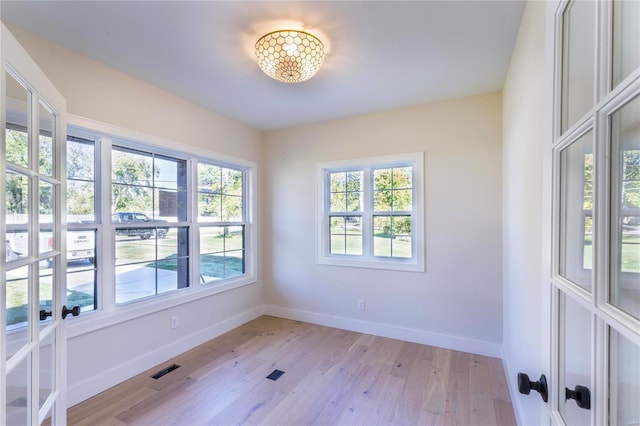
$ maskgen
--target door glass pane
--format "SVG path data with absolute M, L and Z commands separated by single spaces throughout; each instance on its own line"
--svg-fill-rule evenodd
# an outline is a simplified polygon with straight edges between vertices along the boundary
M 640 65 L 640 48 L 639 44 L 640 36 L 640 2 L 636 0 L 618 0 L 613 2 L 613 75 L 612 82 L 614 87 L 630 74 L 630 73 Z
M 561 356 L 559 364 L 560 369 L 559 398 L 558 404 L 563 417 L 568 425 L 585 425 L 590 424 L 590 410 L 578 407 L 574 399 L 566 399 L 566 389 L 574 390 L 577 385 L 591 388 L 591 344 L 592 322 L 590 312 L 575 301 L 570 297 L 560 292 L 560 320 L 559 341 L 561 349 Z
M 25 266 L 15 269 L 6 271 L 6 323 L 5 327 L 7 331 L 7 359 L 14 355 L 19 349 L 29 342 L 29 329 L 28 325 L 29 317 L 29 268 Z
M 8 162 L 25 167 L 29 166 L 29 148 L 27 130 L 28 104 L 28 91 L 9 74 L 5 73 L 6 77 L 6 84 L 7 97 L 6 108 L 6 128 L 5 132 L 6 140 L 6 158 Z
M 561 102 L 561 128 L 562 134 L 593 107 L 594 99 L 595 33 L 595 12 L 596 1 L 572 1 L 568 6 L 563 15 L 563 47 L 561 91 L 562 95 Z
M 40 102 L 39 109 L 40 128 L 39 131 L 39 172 L 49 176 L 53 176 L 54 170 L 53 171 L 54 146 L 53 142 L 54 122 L 53 114 Z
M 41 262 L 39 273 L 39 279 L 38 283 L 39 291 L 39 305 L 38 309 L 48 312 L 53 312 L 54 300 L 53 272 L 55 267 L 53 258 L 50 258 Z M 50 324 L 51 317 L 47 317 L 46 320 L 40 321 L 40 327 L 43 328 Z
M 560 274 L 574 283 L 587 290 L 591 289 L 593 254 L 592 248 L 593 238 L 592 218 L 593 206 L 593 136 L 591 130 L 570 145 L 562 150 L 560 154 L 561 171 L 560 182 L 560 213 Z
M 610 261 L 611 285 L 609 298 L 611 303 L 635 317 L 640 319 L 640 97 L 637 96 L 611 116 L 611 183 L 612 204 L 611 209 L 611 234 Z
M 41 181 L 39 185 L 39 230 L 39 253 L 42 253 L 53 250 L 55 246 L 53 236 L 54 192 L 54 186 L 49 183 Z
M 640 381 L 640 351 L 639 342 L 634 343 L 615 331 L 611 329 L 609 345 L 609 376 L 610 382 L 609 413 L 609 424 L 616 425 L 630 425 L 637 424 L 640 417 Z
M 29 178 L 25 175 L 9 172 L 7 172 L 6 177 L 6 205 L 5 205 L 7 229 L 7 260 L 12 260 L 29 255 L 29 233 L 27 227 L 29 219 Z
M 28 417 L 29 390 L 28 385 L 30 366 L 30 354 L 25 359 L 14 368 L 6 377 L 6 390 L 7 394 L 6 401 L 6 422 L 7 426 L 23 426 L 29 424 Z
M 55 333 L 49 333 L 40 343 L 39 363 L 40 363 L 39 375 L 40 379 L 39 384 L 40 389 L 39 393 L 40 399 L 40 408 L 44 404 L 54 388 L 55 366 Z

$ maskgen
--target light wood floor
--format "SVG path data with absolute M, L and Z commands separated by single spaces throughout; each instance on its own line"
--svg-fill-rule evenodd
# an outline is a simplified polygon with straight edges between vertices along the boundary
M 68 414 L 69 425 L 240 425 L 482 425 L 515 425 L 515 420 L 501 362 L 497 359 L 272 317 L 263 316 L 154 368 L 71 408 Z M 149 376 L 175 363 L 181 367 L 156 380 Z M 275 382 L 265 378 L 276 368 L 286 373 Z

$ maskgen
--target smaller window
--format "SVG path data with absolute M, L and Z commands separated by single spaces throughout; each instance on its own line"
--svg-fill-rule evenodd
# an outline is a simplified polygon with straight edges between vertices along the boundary
M 318 263 L 323 264 L 417 271 L 424 271 L 423 192 L 423 153 L 370 158 L 318 164 L 319 201 L 318 230 Z

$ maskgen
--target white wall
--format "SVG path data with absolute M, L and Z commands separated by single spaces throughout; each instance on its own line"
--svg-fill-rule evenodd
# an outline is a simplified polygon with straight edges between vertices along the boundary
M 11 26 L 11 31 L 67 99 L 69 113 L 173 141 L 256 162 L 259 171 L 262 153 L 261 132 L 215 113 L 88 58 L 66 49 L 61 46 Z M 69 405 L 73 404 L 155 365 L 198 344 L 202 343 L 261 314 L 262 286 L 258 283 L 176 306 L 169 309 L 79 335 L 73 329 L 81 324 L 83 317 L 69 321 L 68 369 Z M 169 326 L 169 317 L 179 315 L 179 327 L 172 331 Z
M 517 393 L 516 377 L 518 372 L 528 373 L 532 380 L 537 380 L 543 372 L 549 377 L 548 364 L 549 344 L 544 329 L 548 312 L 544 305 L 544 289 L 548 288 L 545 279 L 548 275 L 544 273 L 545 255 L 548 251 L 548 238 L 545 234 L 549 222 L 544 216 L 543 159 L 548 141 L 545 134 L 545 92 L 546 61 L 545 54 L 545 2 L 527 2 L 503 91 L 503 286 L 503 344 L 504 358 L 515 411 L 520 424 L 538 425 L 548 422 L 542 417 L 544 404 L 535 391 L 528 396 Z
M 266 311 L 277 315 L 479 353 L 499 356 L 502 338 L 501 163 L 501 95 L 497 93 L 458 99 L 265 133 L 264 270 Z M 418 151 L 425 152 L 426 273 L 403 272 L 316 265 L 316 163 L 328 161 Z M 366 298 L 366 311 L 357 311 L 357 298 Z

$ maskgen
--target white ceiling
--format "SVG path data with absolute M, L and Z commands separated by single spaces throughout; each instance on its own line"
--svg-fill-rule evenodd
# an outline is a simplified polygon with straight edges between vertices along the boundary
M 220 113 L 262 130 L 282 128 L 445 99 L 497 91 L 502 88 L 524 7 L 524 1 L 313 1 L 291 2 L 259 1 L 2 1 L 0 7 L 1 20 L 26 29 Z M 289 85 L 272 80 L 261 72 L 253 59 L 253 45 L 260 35 L 280 27 L 310 30 L 323 39 L 330 51 L 320 72 L 308 82 Z

